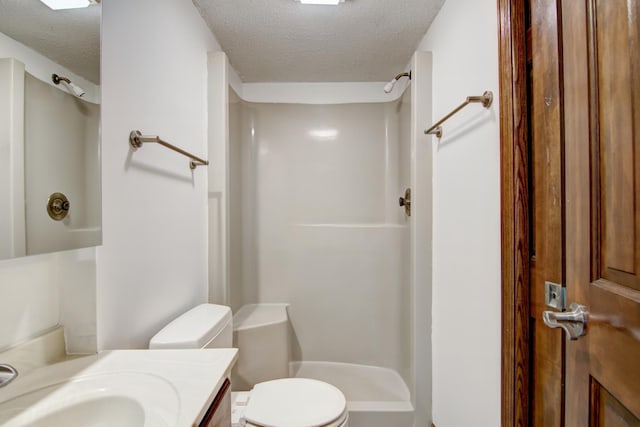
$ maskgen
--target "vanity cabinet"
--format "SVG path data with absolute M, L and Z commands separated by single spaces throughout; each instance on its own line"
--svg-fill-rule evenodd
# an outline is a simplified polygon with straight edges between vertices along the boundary
M 199 427 L 231 427 L 231 389 L 229 380 L 227 377 L 199 425 Z

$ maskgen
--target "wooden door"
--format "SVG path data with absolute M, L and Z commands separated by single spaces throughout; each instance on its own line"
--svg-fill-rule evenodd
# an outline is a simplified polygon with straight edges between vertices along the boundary
M 585 305 L 589 313 L 586 336 L 566 344 L 565 421 L 566 426 L 640 426 L 640 89 L 640 15 L 639 0 L 562 0 L 562 21 L 564 93 L 566 259 L 567 301 Z
M 532 243 L 530 312 L 531 316 L 531 406 L 529 412 L 529 426 L 640 426 L 640 11 L 639 0 L 530 0 L 531 39 L 530 142 Z M 540 314 L 545 310 L 544 281 L 566 283 L 567 305 L 574 302 L 584 305 L 589 313 L 585 336 L 568 342 L 558 329 L 544 329 Z

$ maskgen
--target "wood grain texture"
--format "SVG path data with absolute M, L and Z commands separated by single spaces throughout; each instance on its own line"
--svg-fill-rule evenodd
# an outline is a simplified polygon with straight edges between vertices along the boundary
M 531 0 L 531 44 L 532 54 L 531 85 L 532 181 L 532 211 L 534 251 L 536 259 L 531 268 L 531 317 L 534 330 L 531 352 L 531 379 L 532 383 L 531 422 L 532 426 L 559 427 L 563 425 L 563 350 L 564 338 L 561 330 L 548 328 L 542 320 L 542 311 L 553 310 L 545 305 L 545 280 L 560 284 L 564 283 L 564 249 L 563 245 L 564 227 L 564 175 L 563 154 L 564 146 L 562 120 L 562 91 L 560 26 L 557 0 Z
M 638 0 L 593 0 L 591 4 L 591 19 L 588 29 L 592 33 L 590 53 L 593 57 L 591 74 L 597 76 L 592 82 L 592 108 L 597 109 L 597 134 L 591 139 L 597 143 L 600 156 L 592 160 L 600 172 L 600 183 L 587 188 L 599 203 L 601 238 L 593 239 L 591 247 L 600 244 L 601 260 L 591 258 L 601 269 L 601 274 L 582 284 L 588 291 L 592 319 L 590 331 L 589 348 L 590 361 L 588 374 L 598 380 L 616 402 L 636 418 L 640 418 L 640 368 L 636 361 L 640 359 L 640 283 L 638 273 L 639 259 L 638 255 L 640 214 L 638 170 L 640 166 L 638 129 L 640 104 L 640 50 L 638 44 L 640 40 L 640 11 Z M 614 419 L 605 415 L 604 420 L 608 422 Z
M 525 11 L 522 0 L 498 0 L 500 93 L 501 179 L 502 291 L 502 353 L 501 426 L 527 426 L 529 413 L 529 248 L 528 202 L 527 125 L 526 63 Z
M 587 298 L 579 284 L 581 281 L 588 280 L 591 274 L 580 267 L 585 264 L 590 264 L 591 242 L 590 212 L 592 199 L 584 191 L 584 182 L 588 183 L 591 177 L 590 154 L 590 125 L 589 63 L 587 54 L 588 34 L 585 27 L 588 11 L 586 1 L 562 0 L 563 56 L 564 81 L 565 151 L 565 168 L 568 172 L 565 177 L 566 196 L 565 205 L 567 218 L 566 227 L 566 256 L 567 302 L 584 302 Z M 589 401 L 589 379 L 580 374 L 589 363 L 589 358 L 586 340 L 582 339 L 567 345 L 566 354 L 565 412 L 567 426 L 587 426 L 589 421 L 588 415 Z
M 593 29 L 594 34 L 597 86 L 604 89 L 598 92 L 597 108 L 599 124 L 600 153 L 602 201 L 603 265 L 605 275 L 607 269 L 616 270 L 634 275 L 636 269 L 635 244 L 636 227 L 635 215 L 634 144 L 630 143 L 634 138 L 634 82 L 631 75 L 635 56 L 631 50 L 640 48 L 631 44 L 633 27 L 629 21 L 629 9 L 621 5 L 619 0 L 595 1 Z M 607 25 L 598 25 L 599 21 Z
M 632 414 L 610 393 L 596 381 L 592 379 L 591 388 L 591 411 L 590 426 L 595 427 L 640 427 L 640 421 Z
M 563 412 L 562 408 L 563 392 L 562 384 L 563 364 L 562 352 L 558 352 L 558 341 L 564 339 L 560 330 L 552 330 L 553 334 L 549 334 L 549 328 L 540 320 L 532 323 L 532 332 L 533 338 L 532 342 L 531 397 L 531 410 L 530 425 L 550 427 L 563 425 Z M 544 352 L 548 352 L 548 357 Z
M 566 390 L 566 418 L 568 426 L 636 426 L 640 419 L 640 316 L 640 295 L 636 273 L 638 269 L 638 227 L 640 211 L 638 200 L 638 177 L 640 140 L 636 137 L 640 96 L 637 86 L 640 58 L 640 41 L 638 0 L 563 0 L 563 25 L 565 57 L 565 143 L 567 192 L 566 202 L 568 219 L 566 243 L 567 263 L 566 269 L 568 300 L 578 302 L 588 307 L 589 317 L 586 336 L 567 345 Z
M 617 1 L 595 1 L 593 7 L 593 19 L 592 53 L 597 87 L 605 89 L 597 93 L 597 110 L 600 170 L 601 226 L 602 276 L 606 278 L 640 290 L 640 279 L 638 275 L 640 245 L 638 237 L 640 230 L 637 205 L 640 194 L 640 174 L 635 173 L 640 162 L 637 151 L 640 116 L 638 109 L 640 96 L 640 65 L 638 61 L 638 1 Z M 606 21 L 606 26 L 597 24 Z
M 640 358 L 640 294 L 636 275 L 640 265 L 640 150 L 637 134 L 640 121 L 640 20 L 639 0 L 558 0 L 560 4 L 562 76 L 564 115 L 562 119 L 564 134 L 565 272 L 568 302 L 574 301 L 587 305 L 590 312 L 586 337 L 567 345 L 566 358 L 565 425 L 580 427 L 590 425 L 635 426 L 640 416 Z M 529 425 L 528 390 L 521 385 L 527 384 L 530 367 L 527 352 L 529 348 L 529 304 L 523 290 L 528 288 L 528 244 L 526 130 L 526 97 L 523 80 L 526 75 L 526 38 L 516 28 L 524 29 L 524 24 L 519 18 L 523 6 L 516 1 L 498 0 L 501 97 L 501 145 L 503 284 L 502 426 Z M 628 88 L 618 105 L 614 96 L 602 92 L 620 93 L 619 87 Z M 630 72 L 619 72 L 621 67 L 628 67 Z M 611 129 L 625 123 L 626 129 Z M 611 113 L 621 108 L 626 110 L 620 114 Z M 608 49 L 603 57 L 601 49 Z
M 200 427 L 231 427 L 231 386 L 229 379 L 227 378 L 208 409 L 199 426 Z
M 594 301 L 590 305 L 589 339 L 590 343 L 589 350 L 590 355 L 589 376 L 595 378 L 630 412 L 640 418 L 640 343 L 640 291 L 606 280 L 601 279 L 589 285 L 589 300 Z

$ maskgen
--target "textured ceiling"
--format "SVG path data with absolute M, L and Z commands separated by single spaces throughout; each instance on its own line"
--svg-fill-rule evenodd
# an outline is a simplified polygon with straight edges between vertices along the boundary
M 303 5 L 293 0 L 192 0 L 228 56 L 232 65 L 244 82 L 322 82 L 355 81 L 388 81 L 404 69 L 415 49 L 445 0 L 347 0 L 339 6 Z
M 404 68 L 444 0 L 347 0 L 339 6 L 323 6 L 303 5 L 293 0 L 192 0 L 229 57 L 231 63 L 245 82 L 295 82 L 388 81 Z M 0 0 L 0 31 L 99 85 L 100 53 L 100 6 L 92 6 L 82 9 L 52 11 L 38 0 Z
M 0 32 L 28 46 L 57 63 L 92 82 L 99 85 L 100 79 L 100 5 L 94 5 L 86 8 L 67 10 L 53 11 L 38 0 L 0 0 Z

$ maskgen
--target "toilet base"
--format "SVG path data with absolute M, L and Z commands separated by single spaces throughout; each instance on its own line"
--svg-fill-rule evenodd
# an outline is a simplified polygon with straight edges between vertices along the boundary
M 250 392 L 231 392 L 231 423 L 232 427 L 243 427 L 244 425 L 243 421 L 246 410 L 246 406 L 250 396 Z

